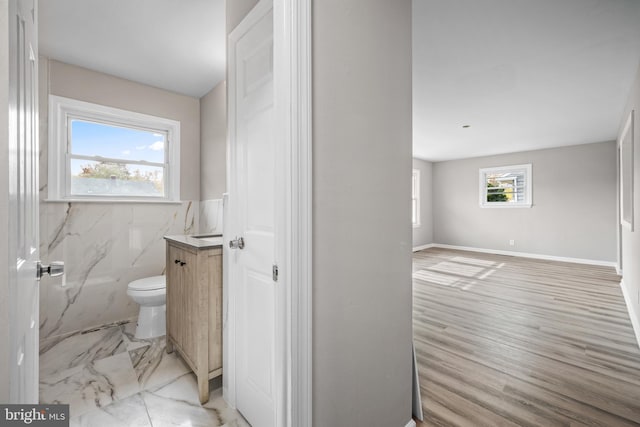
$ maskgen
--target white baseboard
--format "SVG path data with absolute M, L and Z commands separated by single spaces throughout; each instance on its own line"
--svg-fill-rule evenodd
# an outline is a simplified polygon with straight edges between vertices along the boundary
M 624 279 L 620 283 L 620 284 L 624 298 L 627 308 L 628 313 L 630 317 L 632 325 L 639 348 L 640 346 L 640 320 L 637 313 L 636 313 L 633 305 L 631 301 L 631 297 L 628 293 L 626 288 L 624 284 Z
M 405 427 L 416 427 L 416 424 L 414 420 L 412 418 L 406 425 Z
M 433 242 L 432 244 L 421 245 L 419 246 L 413 247 L 413 252 L 415 252 L 426 249 L 433 247 L 435 247 L 434 246 Z
M 577 258 L 565 257 L 512 251 L 499 250 L 461 246 L 442 244 L 436 244 L 438 243 L 430 245 L 433 247 L 460 250 L 494 254 L 520 257 L 565 262 L 600 266 L 604 266 L 616 268 L 617 264 L 615 261 L 606 261 Z

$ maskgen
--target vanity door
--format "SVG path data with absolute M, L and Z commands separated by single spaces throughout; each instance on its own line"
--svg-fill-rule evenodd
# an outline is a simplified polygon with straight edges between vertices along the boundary
M 181 322 L 180 316 L 183 311 L 184 290 L 182 283 L 182 269 L 180 265 L 180 261 L 183 255 L 183 251 L 179 248 L 171 244 L 167 244 L 166 275 L 166 311 L 167 335 L 181 348 L 183 347 L 181 330 L 180 332 Z
M 167 298 L 166 302 L 167 332 L 169 336 L 191 362 L 195 363 L 196 346 L 198 342 L 197 333 L 198 326 L 196 322 L 198 316 L 197 295 L 195 279 L 197 267 L 197 257 L 196 253 L 169 243 L 167 251 Z
M 197 262 L 197 254 L 182 248 L 180 262 L 180 269 L 182 288 L 182 303 L 178 314 L 181 326 L 180 337 L 182 341 L 181 346 L 185 354 L 190 360 L 193 366 L 197 366 L 197 350 L 199 345 L 206 345 L 206 341 L 201 343 L 198 338 L 198 330 L 204 326 L 198 323 L 199 316 L 197 282 L 196 280 Z

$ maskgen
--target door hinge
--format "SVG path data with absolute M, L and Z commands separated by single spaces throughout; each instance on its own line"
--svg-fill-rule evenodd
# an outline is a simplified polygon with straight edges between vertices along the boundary
M 279 270 L 278 272 L 278 267 L 275 263 L 272 267 L 272 280 L 275 282 L 279 281 L 278 280 L 278 276 Z

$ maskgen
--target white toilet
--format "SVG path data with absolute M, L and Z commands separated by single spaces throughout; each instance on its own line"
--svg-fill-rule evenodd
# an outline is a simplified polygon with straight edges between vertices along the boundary
M 165 335 L 166 331 L 166 276 L 154 276 L 133 281 L 129 283 L 127 293 L 140 307 L 135 335 L 136 338 L 141 339 L 152 338 Z

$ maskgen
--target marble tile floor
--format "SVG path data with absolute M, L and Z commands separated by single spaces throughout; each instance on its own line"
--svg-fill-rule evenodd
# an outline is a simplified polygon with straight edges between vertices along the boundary
M 228 406 L 222 397 L 219 378 L 211 381 L 212 392 L 209 402 L 204 405 L 199 404 L 196 378 L 177 353 L 166 354 L 164 337 L 144 340 L 134 338 L 135 324 L 130 322 L 110 325 L 100 328 L 75 334 L 56 340 L 43 343 L 40 350 L 40 403 L 70 403 L 71 426 L 112 427 L 218 426 L 223 427 L 249 427 L 238 412 Z

